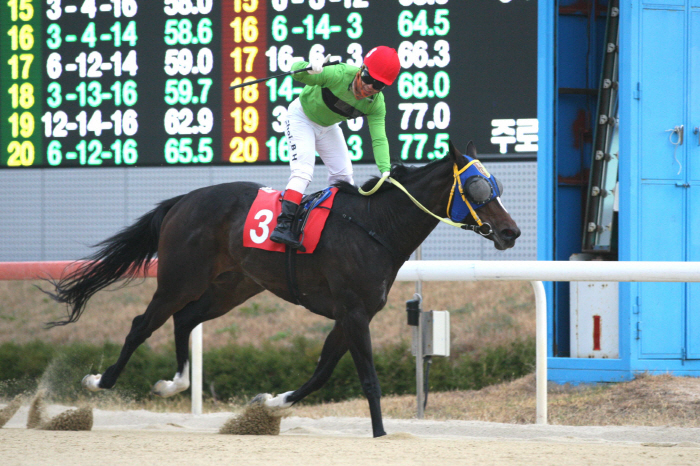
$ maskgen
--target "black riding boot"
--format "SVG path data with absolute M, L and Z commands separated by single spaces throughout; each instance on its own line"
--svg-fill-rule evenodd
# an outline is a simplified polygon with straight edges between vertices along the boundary
M 277 219 L 277 225 L 270 237 L 271 241 L 288 245 L 293 248 L 299 248 L 301 244 L 298 236 L 292 232 L 292 221 L 299 205 L 287 200 L 282 200 L 282 210 Z

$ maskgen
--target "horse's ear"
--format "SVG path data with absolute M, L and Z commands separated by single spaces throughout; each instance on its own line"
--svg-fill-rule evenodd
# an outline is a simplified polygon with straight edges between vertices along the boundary
M 472 158 L 476 159 L 477 157 L 477 153 L 476 148 L 472 141 L 469 141 L 465 153 Z
M 450 157 L 455 164 L 457 165 L 460 170 L 466 163 L 466 158 L 461 154 L 450 140 L 449 143 L 449 151 Z

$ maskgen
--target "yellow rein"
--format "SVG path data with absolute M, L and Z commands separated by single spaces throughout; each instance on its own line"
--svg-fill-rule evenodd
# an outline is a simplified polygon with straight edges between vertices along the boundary
M 472 227 L 467 224 L 455 222 L 448 218 L 442 218 L 423 206 L 420 202 L 411 195 L 406 188 L 387 174 L 380 178 L 376 185 L 371 190 L 366 192 L 361 188 L 357 188 L 362 195 L 368 196 L 374 194 L 381 186 L 387 180 L 396 186 L 406 194 L 412 201 L 412 202 L 422 210 L 440 221 L 452 226 L 464 229 Z M 477 160 L 473 160 L 459 171 L 456 164 L 453 165 L 454 178 L 455 178 L 450 194 L 447 213 L 448 217 L 454 191 L 455 184 L 459 183 L 459 190 L 462 198 L 469 208 L 472 215 L 479 227 L 482 226 L 482 222 L 473 208 L 464 195 L 461 181 L 458 176 Z

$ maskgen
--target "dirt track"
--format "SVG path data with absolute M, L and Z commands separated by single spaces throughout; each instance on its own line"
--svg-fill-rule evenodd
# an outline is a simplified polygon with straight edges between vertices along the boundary
M 325 418 L 316 420 L 294 417 L 283 419 L 280 436 L 266 437 L 219 435 L 218 428 L 231 416 L 223 413 L 196 416 L 174 413 L 153 413 L 142 411 L 94 411 L 95 424 L 91 432 L 51 432 L 25 429 L 27 408 L 22 408 L 0 432 L 0 462 L 3 466 L 24 465 L 85 465 L 181 464 L 189 466 L 227 464 L 264 465 L 408 465 L 463 465 L 467 464 L 502 465 L 616 465 L 700 465 L 700 429 L 644 427 L 579 427 L 518 425 L 463 421 L 385 420 L 388 436 L 378 439 L 370 438 L 370 421 L 365 418 Z M 66 408 L 51 406 L 51 414 L 57 413 Z

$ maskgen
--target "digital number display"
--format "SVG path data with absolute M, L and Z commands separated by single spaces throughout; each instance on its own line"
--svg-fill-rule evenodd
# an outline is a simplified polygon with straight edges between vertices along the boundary
M 396 48 L 403 68 L 395 83 L 383 90 L 387 109 L 386 130 L 393 161 L 420 162 L 444 157 L 450 136 L 463 144 L 472 139 L 482 153 L 536 152 L 537 148 L 536 93 L 536 2 L 527 0 L 469 2 L 436 0 L 6 0 L 0 7 L 1 28 L 0 47 L 0 168 L 150 166 L 229 164 L 285 164 L 290 159 L 282 127 L 288 106 L 300 93 L 304 85 L 285 75 L 231 91 L 229 86 L 289 72 L 294 62 L 331 54 L 333 58 L 359 67 L 366 52 L 378 44 Z M 361 118 L 342 124 L 352 161 L 356 163 L 374 163 L 368 126 Z

